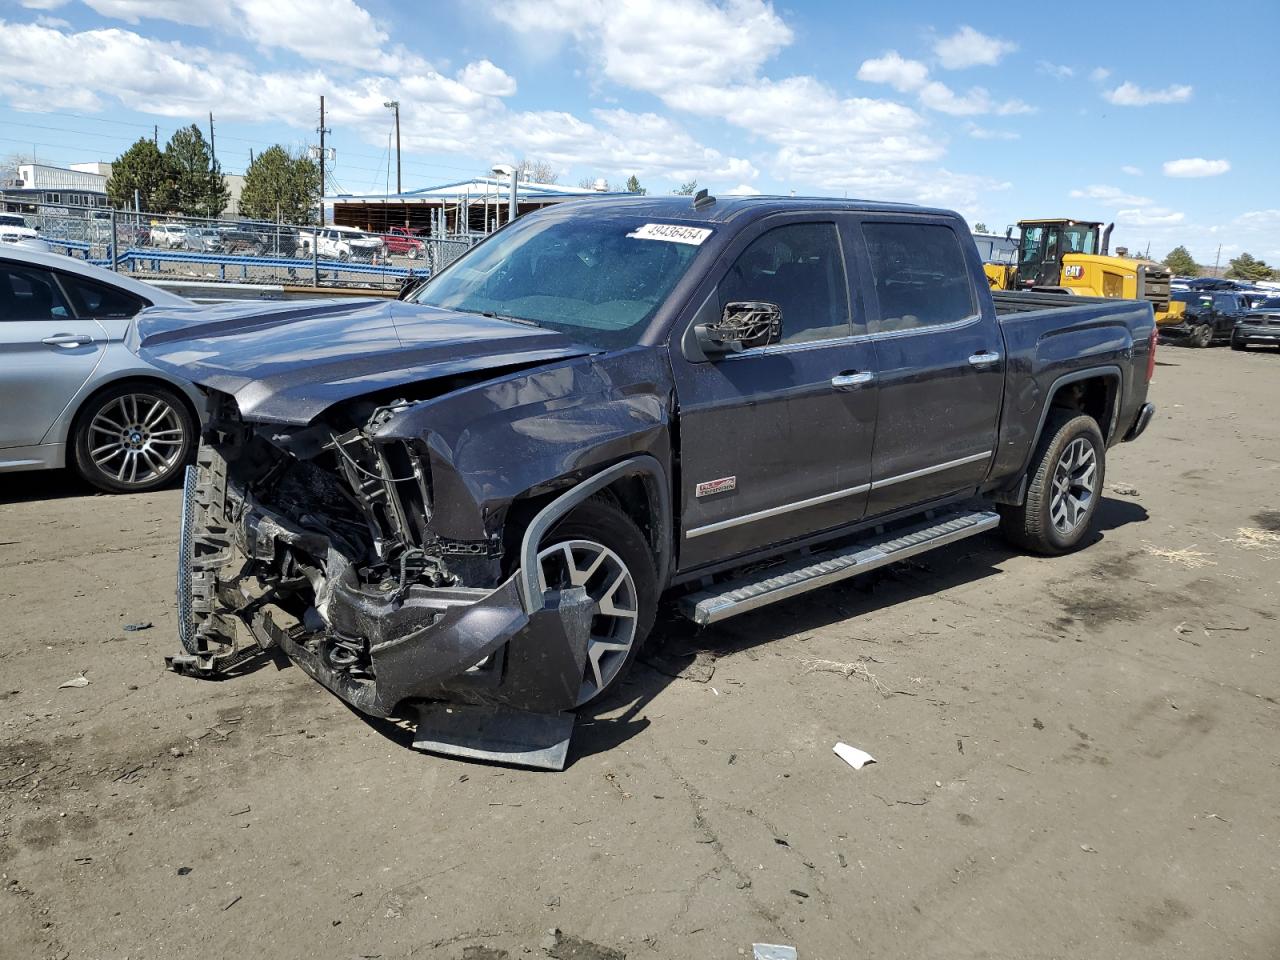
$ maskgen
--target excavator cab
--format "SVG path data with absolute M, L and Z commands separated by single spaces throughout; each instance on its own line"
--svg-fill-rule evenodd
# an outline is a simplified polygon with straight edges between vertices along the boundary
M 1026 289 L 1063 286 L 1063 258 L 1070 254 L 1094 255 L 1099 253 L 1103 225 L 1098 222 L 1089 222 L 1064 219 L 1019 220 L 1020 235 L 1017 268 L 1017 286 Z

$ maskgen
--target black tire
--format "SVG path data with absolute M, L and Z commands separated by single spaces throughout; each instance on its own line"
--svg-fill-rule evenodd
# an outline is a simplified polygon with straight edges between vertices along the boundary
M 1212 344 L 1214 336 L 1213 326 L 1203 323 L 1197 325 L 1191 332 L 1188 339 L 1189 345 L 1196 348 L 1208 348 Z
M 72 465 L 82 478 L 94 487 L 109 493 L 141 493 L 161 488 L 180 478 L 185 465 L 191 462 L 198 438 L 197 425 L 183 398 L 170 387 L 155 382 L 129 381 L 114 385 L 94 395 L 78 413 L 72 436 Z M 162 404 L 170 411 L 163 416 L 163 431 L 155 424 L 146 426 L 149 411 L 156 409 L 156 404 Z M 119 442 L 120 453 L 114 455 L 109 449 L 113 435 Z M 124 427 L 117 436 L 105 425 L 109 422 Z M 143 466 L 141 470 L 130 471 L 126 465 L 130 462 Z M 140 427 L 135 440 L 130 428 Z M 132 419 L 126 415 L 130 408 L 136 412 Z M 155 429 L 155 435 L 148 434 L 147 429 Z
M 583 503 L 547 533 L 540 545 L 540 555 L 550 548 L 572 541 L 588 541 L 605 547 L 620 559 L 629 573 L 633 584 L 636 612 L 634 637 L 621 662 L 607 664 L 610 674 L 604 684 L 587 696 L 588 685 L 595 686 L 589 661 L 577 707 L 582 708 L 598 702 L 619 686 L 633 665 L 652 628 L 657 611 L 658 589 L 654 560 L 649 544 L 636 524 L 609 500 L 594 498 Z M 596 578 L 588 581 L 589 593 Z
M 1246 341 L 1240 339 L 1233 333 L 1230 342 L 1231 349 L 1235 351 L 1245 351 L 1248 349 L 1248 345 Z
M 1029 467 L 1027 495 L 1022 506 L 1000 505 L 1001 532 L 1011 544 L 1032 552 L 1047 555 L 1059 555 L 1079 548 L 1089 534 L 1105 479 L 1105 443 L 1097 422 L 1090 416 L 1067 410 L 1050 413 Z M 1095 473 L 1084 512 L 1075 518 L 1069 529 L 1061 529 L 1055 518 L 1055 480 L 1064 456 L 1078 439 L 1091 446 Z

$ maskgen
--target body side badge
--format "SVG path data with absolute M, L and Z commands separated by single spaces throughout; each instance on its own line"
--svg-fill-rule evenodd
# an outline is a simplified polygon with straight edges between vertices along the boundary
M 732 491 L 736 489 L 736 475 L 698 483 L 695 489 L 695 497 L 698 498 Z

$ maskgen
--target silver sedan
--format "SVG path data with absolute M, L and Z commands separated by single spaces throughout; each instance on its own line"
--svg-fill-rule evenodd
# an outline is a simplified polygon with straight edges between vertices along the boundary
M 191 458 L 198 438 L 204 397 L 190 384 L 150 366 L 124 347 L 123 338 L 134 315 L 149 305 L 191 307 L 191 301 L 70 257 L 0 246 L 0 473 L 71 466 L 92 485 L 109 492 L 139 492 L 158 488 L 175 478 Z

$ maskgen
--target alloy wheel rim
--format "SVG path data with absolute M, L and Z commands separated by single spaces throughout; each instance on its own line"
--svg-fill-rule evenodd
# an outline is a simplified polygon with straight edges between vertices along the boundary
M 164 478 L 175 469 L 182 455 L 186 438 L 182 422 L 173 406 L 163 399 L 147 394 L 126 394 L 108 403 L 95 414 L 89 426 L 89 453 L 95 467 L 105 475 L 120 483 L 131 485 L 142 485 Z
M 1063 535 L 1068 535 L 1076 531 L 1085 521 L 1093 505 L 1096 492 L 1097 470 L 1097 457 L 1093 446 L 1084 437 L 1078 437 L 1069 444 L 1059 459 L 1054 471 L 1050 504 L 1050 518 L 1056 530 Z
M 584 674 L 575 706 L 582 705 L 596 696 L 617 678 L 634 644 L 637 630 L 639 609 L 636 586 L 630 571 L 616 552 L 601 544 L 590 540 L 576 539 L 555 544 L 540 551 L 538 558 L 540 584 L 543 591 L 579 587 L 584 589 L 591 602 L 591 620 Z

